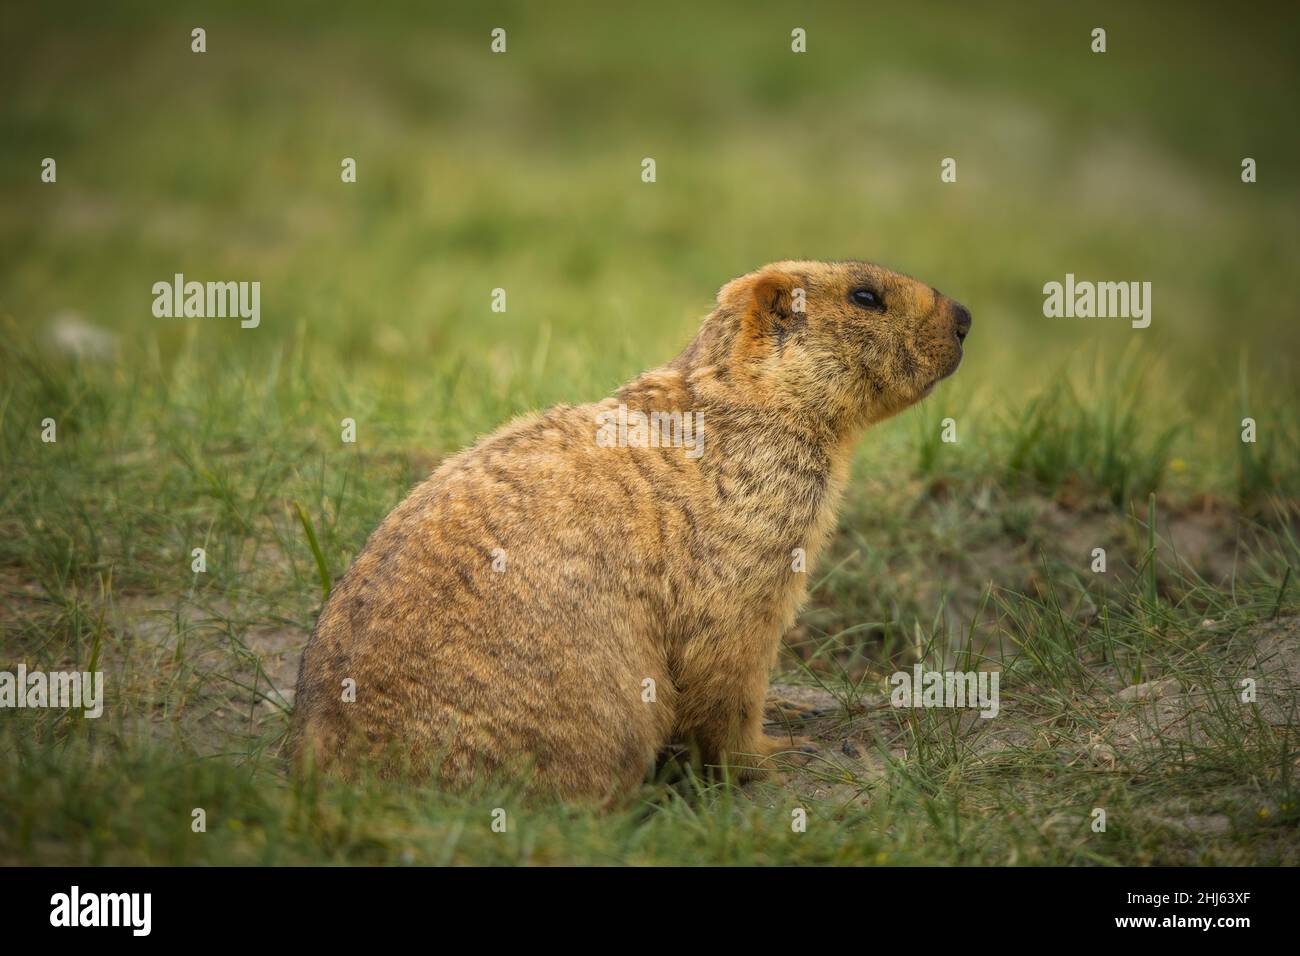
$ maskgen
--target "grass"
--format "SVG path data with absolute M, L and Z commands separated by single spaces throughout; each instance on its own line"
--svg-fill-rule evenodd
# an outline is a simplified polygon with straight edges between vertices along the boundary
M 772 4 L 546 17 L 526 3 L 447 10 L 313 6 L 311 17 L 126 5 L 72 16 L 16 11 L 0 45 L 8 97 L 0 123 L 0 668 L 104 669 L 109 693 L 103 718 L 25 709 L 0 716 L 0 863 L 1296 864 L 1296 723 L 1300 406 L 1293 376 L 1297 188 L 1281 169 L 1300 135 L 1281 116 L 1297 79 L 1293 12 L 1252 11 L 1207 33 L 1179 8 L 1055 10 L 1035 20 L 947 4 L 867 15 L 846 3 L 805 9 L 810 53 L 787 55 L 791 11 Z M 681 774 L 650 781 L 625 813 L 527 806 L 509 786 L 460 797 L 400 784 L 292 779 L 278 755 L 298 653 L 329 590 L 382 516 L 442 457 L 528 408 L 594 399 L 681 348 L 724 279 L 788 255 L 873 258 L 928 279 L 974 311 L 966 364 L 926 402 L 863 438 L 837 533 L 780 662 L 781 684 L 821 696 L 828 712 L 797 728 L 818 738 L 822 752 L 776 781 L 738 788 Z M 921 660 L 933 668 L 1000 669 L 1002 713 L 886 708 L 889 674 Z M 152 318 L 149 287 L 172 274 L 263 282 L 262 325 Z M 1153 283 L 1153 324 L 1043 318 L 1041 286 L 1066 274 Z M 70 313 L 112 340 L 76 355 L 55 334 Z M 1111 52 L 1085 52 L 1093 21 L 1109 26 Z M 486 32 L 505 23 L 511 52 L 492 59 Z M 189 29 L 205 20 L 210 53 L 189 54 Z M 338 183 L 340 157 L 358 158 L 358 183 Z M 1241 156 L 1260 160 L 1260 182 L 1239 182 Z M 958 183 L 939 184 L 938 160 L 958 158 Z M 39 183 L 39 159 L 58 159 L 58 184 Z M 657 157 L 659 182 L 639 182 L 641 157 Z M 508 289 L 508 313 L 487 308 L 496 287 Z M 1258 700 L 1242 701 L 1242 678 L 1258 680 Z M 56 420 L 58 442 L 41 442 L 43 419 Z M 1244 417 L 1256 419 L 1257 442 L 1241 442 Z M 342 419 L 356 420 L 356 444 L 341 441 Z
M 649 786 L 631 811 L 603 816 L 569 808 L 530 808 L 508 789 L 459 798 L 433 791 L 373 782 L 353 786 L 287 779 L 269 753 L 265 737 L 217 759 L 188 751 L 183 739 L 168 744 L 130 726 L 122 709 L 101 724 L 49 712 L 27 720 L 23 733 L 10 735 L 15 773 L 5 779 L 2 816 L 6 858 L 85 863 L 679 863 L 1069 864 L 1295 862 L 1294 724 L 1277 724 L 1235 701 L 1233 635 L 1276 607 L 1277 585 L 1242 586 L 1235 597 L 1182 576 L 1178 596 L 1151 607 L 1140 579 L 1120 602 L 1078 593 L 1104 607 L 1099 626 L 1080 624 L 1055 588 L 1045 597 L 999 591 L 987 635 L 1005 640 L 1003 706 L 1012 716 L 973 729 L 967 715 L 941 709 L 897 712 L 849 707 L 831 717 L 822 737 L 872 741 L 878 757 L 870 774 L 819 761 L 799 771 L 795 787 L 706 785 L 693 778 Z M 1151 716 L 1138 704 L 1117 704 L 1107 682 L 1147 679 L 1153 672 L 1196 688 L 1188 735 L 1107 734 L 1119 718 L 1136 729 Z M 1232 835 L 1198 832 L 1188 821 L 1226 819 Z M 193 807 L 205 809 L 209 829 L 200 836 L 189 829 Z M 934 632 L 921 650 L 928 659 L 942 652 L 945 636 Z M 507 832 L 491 831 L 491 810 L 507 807 Z M 791 810 L 808 811 L 807 832 L 790 830 Z M 1275 541 L 1277 560 L 1296 561 L 1295 544 Z M 1107 811 L 1106 833 L 1091 831 L 1093 808 Z

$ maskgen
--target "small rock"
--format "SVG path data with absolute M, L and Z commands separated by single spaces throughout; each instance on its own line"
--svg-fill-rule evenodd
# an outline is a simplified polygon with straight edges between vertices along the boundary
M 109 358 L 116 349 L 116 338 L 113 333 L 90 323 L 80 313 L 70 310 L 63 310 L 54 314 L 49 320 L 48 339 L 52 347 L 59 352 L 78 358 L 100 360 Z
M 1094 762 L 1108 767 L 1113 770 L 1116 765 L 1118 755 L 1114 747 L 1107 742 L 1096 741 L 1090 744 L 1089 753 Z
M 1150 681 L 1126 687 L 1117 694 L 1118 699 L 1122 701 L 1132 701 L 1157 699 L 1181 692 L 1181 684 L 1177 679 L 1168 678 L 1163 680 Z
M 1231 829 L 1231 822 L 1228 816 L 1221 814 L 1209 814 L 1207 815 L 1190 815 L 1178 818 L 1166 818 L 1161 821 L 1170 827 L 1189 833 L 1201 834 L 1211 836 L 1222 836 L 1228 834 Z

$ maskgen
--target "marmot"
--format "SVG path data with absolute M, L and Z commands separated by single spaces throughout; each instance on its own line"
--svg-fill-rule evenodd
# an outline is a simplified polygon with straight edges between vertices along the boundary
M 367 760 L 380 774 L 411 773 L 461 790 L 493 775 L 526 773 L 530 792 L 551 799 L 608 801 L 641 784 L 661 748 L 675 742 L 691 746 L 703 762 L 753 776 L 764 758 L 791 745 L 762 733 L 765 696 L 781 640 L 806 596 L 808 575 L 833 529 L 854 442 L 864 428 L 917 402 L 959 366 L 971 318 L 966 308 L 919 281 L 866 262 L 782 261 L 730 281 L 685 351 L 596 404 L 558 407 L 518 419 L 448 459 L 385 518 L 331 594 L 302 656 L 289 744 L 293 756 L 349 776 Z

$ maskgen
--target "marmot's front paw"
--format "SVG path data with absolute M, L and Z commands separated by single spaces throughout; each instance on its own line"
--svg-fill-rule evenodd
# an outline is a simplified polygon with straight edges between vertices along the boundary
M 774 722 L 804 720 L 809 720 L 826 714 L 828 710 L 803 703 L 797 702 L 780 695 L 772 695 L 766 699 L 764 707 L 765 717 Z
M 780 737 L 762 735 L 752 744 L 732 750 L 730 765 L 738 780 L 743 781 L 766 779 L 780 781 L 782 777 L 778 770 L 786 758 L 795 758 L 816 752 L 818 748 L 815 742 L 806 737 L 785 735 Z
M 757 751 L 765 757 L 786 753 L 815 753 L 820 749 L 816 742 L 808 737 L 796 735 L 784 735 L 777 737 L 764 736 Z

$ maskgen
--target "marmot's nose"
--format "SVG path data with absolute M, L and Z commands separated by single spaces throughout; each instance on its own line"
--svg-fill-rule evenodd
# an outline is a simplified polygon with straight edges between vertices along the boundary
M 959 341 L 964 340 L 970 329 L 972 322 L 971 314 L 967 308 L 959 304 L 954 304 L 954 313 L 955 331 Z

